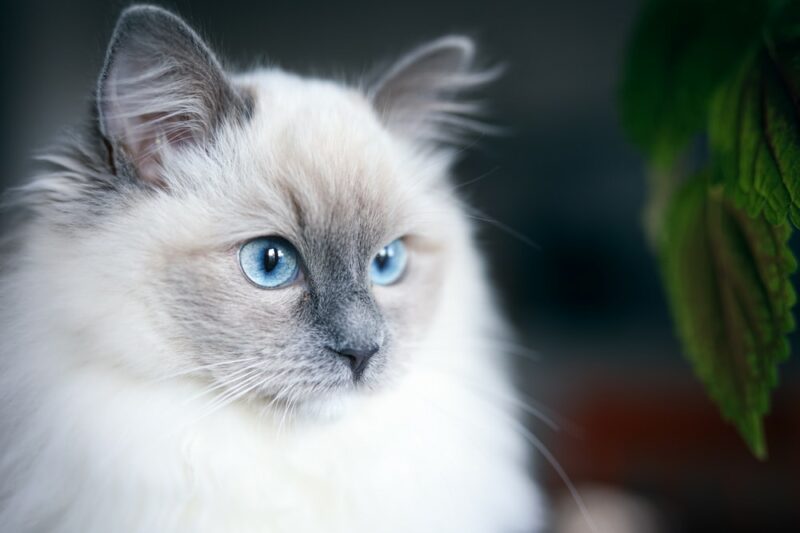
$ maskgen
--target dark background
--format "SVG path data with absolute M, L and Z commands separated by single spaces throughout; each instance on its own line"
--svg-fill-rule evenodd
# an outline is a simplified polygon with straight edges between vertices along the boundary
M 607 507 L 652 516 L 664 531 L 793 531 L 800 526 L 798 362 L 782 367 L 783 384 L 767 426 L 772 459 L 763 464 L 750 457 L 731 428 L 723 424 L 679 353 L 653 259 L 640 226 L 646 187 L 643 160 L 622 134 L 616 107 L 616 89 L 627 37 L 640 5 L 634 0 L 481 2 L 470 0 L 380 2 L 271 1 L 257 2 L 228 1 L 173 1 L 161 4 L 177 11 L 204 34 L 230 67 L 241 69 L 263 62 L 306 73 L 357 75 L 425 40 L 450 32 L 464 32 L 478 39 L 484 59 L 508 65 L 502 79 L 484 91 L 493 122 L 508 129 L 509 135 L 480 139 L 458 168 L 464 192 L 492 223 L 484 223 L 481 239 L 506 308 L 526 347 L 518 359 L 521 387 L 564 419 L 561 432 L 537 426 L 537 432 L 586 496 L 599 522 L 606 523 Z M 30 154 L 54 138 L 60 128 L 83 118 L 114 20 L 127 1 L 4 1 L 0 15 L 2 47 L 2 119 L 0 123 L 0 179 L 3 188 L 21 181 L 30 171 Z M 560 533 L 583 531 L 580 521 L 575 525 L 563 482 L 540 460 L 539 471 L 553 498 Z M 656 531 L 645 524 L 627 529 L 617 524 L 601 531 Z

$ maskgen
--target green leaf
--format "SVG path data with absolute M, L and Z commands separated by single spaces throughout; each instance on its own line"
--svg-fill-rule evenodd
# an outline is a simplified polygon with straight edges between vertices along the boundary
M 748 50 L 757 45 L 769 5 L 766 0 L 653 0 L 646 3 L 630 40 L 620 90 L 622 122 L 632 140 L 648 155 L 652 163 L 661 168 L 671 166 L 694 137 L 706 128 L 710 101 L 720 84 L 733 73 Z
M 800 16 L 793 16 L 794 25 L 780 26 L 765 39 L 765 45 L 746 59 L 731 82 L 720 88 L 713 100 L 709 121 L 709 139 L 718 179 L 725 185 L 726 191 L 737 205 L 753 216 L 763 213 L 767 220 L 776 224 L 789 220 L 796 226 L 800 226 L 800 92 Z
M 756 456 L 763 459 L 767 454 L 762 419 L 769 409 L 770 392 L 777 382 L 777 364 L 789 356 L 787 335 L 794 327 L 792 312 L 796 297 L 789 276 L 796 268 L 796 261 L 787 245 L 790 226 L 770 224 L 761 216 L 753 219 L 725 198 L 720 187 L 709 188 L 708 180 L 701 176 L 690 180 L 675 196 L 668 210 L 659 249 L 662 269 L 673 314 L 688 357 L 712 398 L 719 406 L 724 418 L 733 423 Z

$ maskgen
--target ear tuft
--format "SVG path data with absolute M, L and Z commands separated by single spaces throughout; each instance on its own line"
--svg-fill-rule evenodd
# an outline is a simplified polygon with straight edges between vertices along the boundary
M 459 100 L 459 95 L 492 81 L 498 77 L 502 69 L 498 67 L 485 70 L 477 70 L 474 66 L 475 46 L 473 41 L 466 36 L 453 35 L 440 38 L 417 48 L 395 63 L 367 93 L 388 128 L 403 136 L 420 141 L 457 142 L 465 132 L 485 131 L 491 128 L 473 118 L 480 110 L 478 103 Z
M 125 10 L 119 18 L 108 49 L 104 66 L 98 82 L 97 101 L 100 130 L 112 146 L 116 158 L 121 158 L 135 168 L 139 178 L 152 183 L 161 183 L 160 165 L 166 151 L 188 143 L 207 142 L 220 122 L 233 113 L 247 111 L 247 102 L 232 87 L 217 59 L 196 33 L 177 16 L 159 7 L 137 4 Z

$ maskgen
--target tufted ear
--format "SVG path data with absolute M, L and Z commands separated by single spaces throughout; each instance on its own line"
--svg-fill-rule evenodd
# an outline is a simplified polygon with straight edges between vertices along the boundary
M 161 162 L 165 152 L 185 144 L 208 142 L 218 124 L 232 115 L 248 113 L 248 103 L 229 83 L 217 59 L 196 33 L 178 17 L 158 7 L 138 5 L 126 9 L 119 18 L 107 52 L 105 63 L 98 82 L 97 101 L 100 130 L 111 145 L 116 163 L 133 166 L 138 178 L 154 184 L 162 184 Z
M 475 45 L 468 37 L 454 35 L 440 38 L 415 49 L 395 63 L 368 92 L 375 108 L 389 129 L 413 140 L 455 141 L 465 132 L 487 129 L 485 125 L 472 118 L 479 110 L 479 106 L 474 102 L 459 101 L 458 97 L 463 93 L 493 80 L 499 75 L 501 69 L 474 70 Z

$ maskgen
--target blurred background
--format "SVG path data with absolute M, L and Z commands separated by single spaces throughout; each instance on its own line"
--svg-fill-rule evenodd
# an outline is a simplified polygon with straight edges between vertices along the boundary
M 800 357 L 784 364 L 772 414 L 766 421 L 770 458 L 763 463 L 753 459 L 732 428 L 723 423 L 682 356 L 675 338 L 653 258 L 640 228 L 646 189 L 643 160 L 623 136 L 617 114 L 616 88 L 629 32 L 640 6 L 637 0 L 573 0 L 485 2 L 464 0 L 382 2 L 270 1 L 171 1 L 162 4 L 179 12 L 206 36 L 232 69 L 266 62 L 304 73 L 355 76 L 429 38 L 449 32 L 464 32 L 478 39 L 485 60 L 507 64 L 504 78 L 484 91 L 493 122 L 508 129 L 507 136 L 479 139 L 457 168 L 463 191 L 491 222 L 484 222 L 480 236 L 507 313 L 521 334 L 517 362 L 520 387 L 561 429 L 532 421 L 533 428 L 581 492 L 602 532 L 800 532 Z M 4 2 L 0 14 L 2 49 L 2 119 L 0 123 L 0 181 L 3 188 L 21 182 L 30 171 L 31 152 L 54 138 L 60 127 L 78 122 L 84 115 L 115 17 L 128 2 L 43 0 Z M 535 466 L 554 506 L 554 533 L 588 531 L 564 482 L 541 456 Z

